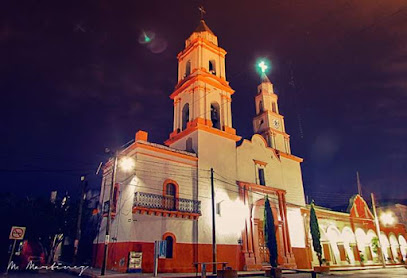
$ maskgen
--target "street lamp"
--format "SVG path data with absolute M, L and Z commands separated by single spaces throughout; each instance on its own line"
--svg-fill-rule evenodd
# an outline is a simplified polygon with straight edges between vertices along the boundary
M 122 157 L 119 161 L 119 167 L 122 171 L 127 172 L 128 172 L 132 171 L 135 167 L 135 162 L 133 158 L 129 157 Z
M 135 168 L 135 164 L 134 160 L 130 157 L 123 156 L 119 159 L 119 153 L 117 150 L 113 158 L 112 173 L 112 179 L 108 203 L 108 209 L 106 229 L 105 240 L 104 254 L 102 266 L 101 271 L 101 275 L 105 275 L 107 265 L 108 253 L 108 246 L 110 233 L 111 219 L 111 204 L 113 197 L 114 186 L 116 182 L 116 175 L 118 163 L 120 169 L 125 172 L 130 172 Z M 119 160 L 119 164 L 118 161 Z
M 391 225 L 393 225 L 395 223 L 395 219 L 392 212 L 388 211 L 390 212 L 382 212 L 380 216 L 380 220 L 382 224 L 386 226 Z

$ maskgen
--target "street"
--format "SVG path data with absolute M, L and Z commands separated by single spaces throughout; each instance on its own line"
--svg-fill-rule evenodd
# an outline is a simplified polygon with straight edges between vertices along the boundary
M 9 272 L 9 274 L 3 277 L 17 277 L 22 278 L 49 277 L 67 278 L 71 278 L 75 276 L 72 275 L 67 273 L 58 272 L 54 272 L 48 271 L 50 272 L 37 273 L 23 272 L 19 272 L 13 271 L 15 272 Z
M 328 274 L 324 275 L 320 275 L 317 277 L 367 277 L 371 278 L 380 277 L 407 277 L 407 269 L 403 268 L 388 268 L 386 269 L 378 269 L 366 270 L 344 271 L 332 271 Z M 302 278 L 311 277 L 311 274 L 283 274 L 283 277 L 290 278 Z M 260 276 L 253 276 L 250 278 L 258 277 Z
M 348 271 L 333 271 L 328 274 L 324 275 L 320 275 L 317 277 L 367 277 L 371 278 L 392 277 L 407 277 L 407 269 L 403 268 L 389 268 L 385 269 L 360 270 Z M 55 272 L 50 271 L 46 272 L 37 273 L 17 272 L 9 272 L 8 277 L 30 278 L 39 277 L 37 278 L 46 277 L 55 277 L 62 278 L 75 277 L 75 275 L 59 272 Z M 107 277 L 139 277 L 152 277 L 152 275 L 144 274 L 140 275 L 132 274 L 115 274 L 104 276 Z M 306 278 L 311 277 L 311 274 L 307 274 L 303 273 L 299 274 L 289 274 L 287 273 L 282 276 L 288 278 Z M 159 274 L 159 277 L 181 277 L 174 274 Z M 259 277 L 263 277 L 261 276 L 245 276 L 250 278 Z
M 320 276 L 321 277 L 375 277 L 407 277 L 407 269 L 403 268 L 389 268 L 385 269 L 366 270 L 348 271 L 338 271 L 332 272 L 328 275 Z

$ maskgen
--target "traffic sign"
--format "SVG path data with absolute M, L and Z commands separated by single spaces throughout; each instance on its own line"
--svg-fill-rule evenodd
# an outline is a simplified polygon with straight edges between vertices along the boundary
M 11 229 L 10 236 L 9 234 L 9 239 L 18 240 L 22 240 L 24 238 L 26 227 L 13 226 Z

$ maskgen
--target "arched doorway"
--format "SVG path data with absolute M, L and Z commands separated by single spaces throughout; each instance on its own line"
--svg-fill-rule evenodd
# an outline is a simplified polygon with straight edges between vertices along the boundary
M 328 227 L 327 232 L 327 237 L 330 243 L 330 245 L 333 255 L 333 263 L 336 264 L 340 264 L 340 262 L 346 260 L 346 256 L 344 255 L 345 249 L 344 251 L 343 244 L 341 238 L 341 236 L 339 230 L 334 226 L 332 225 Z
M 407 259 L 407 242 L 405 238 L 401 235 L 399 235 L 398 239 L 400 247 L 400 251 L 405 262 Z
M 175 211 L 178 209 L 178 204 L 177 204 L 179 196 L 178 187 L 179 189 L 177 182 L 173 180 L 169 179 L 168 179 L 164 181 L 163 186 L 163 205 L 166 210 Z
M 269 251 L 265 243 L 264 232 L 264 206 L 265 200 L 261 199 L 256 201 L 253 207 L 252 216 L 253 214 L 254 236 L 253 234 L 254 242 L 254 248 L 256 260 L 257 264 L 268 265 L 270 262 L 270 258 Z M 282 219 L 279 215 L 278 204 L 275 203 L 274 199 L 269 197 L 270 204 L 272 211 L 274 219 L 274 224 L 276 235 L 278 255 L 278 263 L 281 264 L 282 263 L 282 259 L 281 255 L 284 254 L 284 247 L 281 242 L 282 232 L 282 228 L 278 221 Z
M 392 232 L 389 236 L 390 246 L 393 258 L 396 261 L 400 261 L 399 250 L 399 245 L 398 241 L 396 237 Z
M 366 234 L 361 228 L 357 228 L 355 232 L 355 235 L 359 253 L 361 262 L 365 263 L 372 260 L 372 253 L 370 245 L 370 242 L 367 235 Z
M 353 232 L 350 227 L 344 227 L 342 231 L 342 235 L 344 246 L 346 253 L 347 256 L 346 259 L 349 264 L 354 265 L 355 263 L 355 254 L 354 254 L 356 245 L 355 247 L 356 242 L 354 233 Z
M 370 250 L 370 254 L 368 254 L 368 260 L 370 261 L 379 262 L 379 254 L 377 250 L 377 248 L 374 244 L 374 239 L 377 238 L 377 234 L 372 230 L 369 230 L 367 233 L 367 244 L 369 248 L 368 249 Z
M 380 241 L 382 246 L 382 250 L 387 262 L 391 262 L 393 260 L 392 255 L 390 244 L 390 243 L 386 235 L 382 232 L 380 234 Z

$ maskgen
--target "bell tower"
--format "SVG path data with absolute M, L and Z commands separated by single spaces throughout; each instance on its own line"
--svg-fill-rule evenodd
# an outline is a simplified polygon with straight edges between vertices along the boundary
M 194 131 L 201 130 L 235 141 L 240 140 L 232 126 L 231 97 L 234 91 L 226 80 L 225 67 L 225 59 L 226 51 L 218 46 L 218 37 L 212 32 L 202 18 L 198 26 L 185 42 L 185 48 L 177 55 L 178 63 L 178 81 L 174 91 L 169 97 L 174 101 L 173 130 L 165 144 L 177 149 L 198 152 L 197 141 L 197 135 L 193 135 Z
M 262 135 L 266 139 L 268 146 L 284 153 L 291 154 L 289 135 L 285 132 L 284 117 L 279 113 L 278 104 L 278 96 L 274 92 L 273 85 L 265 74 L 262 72 L 261 83 L 258 87 L 255 99 L 256 116 L 253 119 L 253 126 L 254 132 Z

